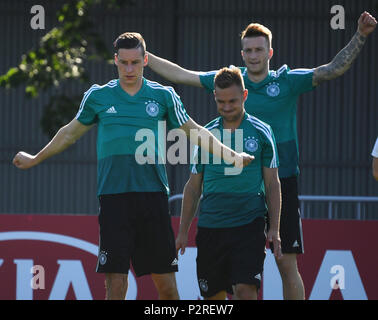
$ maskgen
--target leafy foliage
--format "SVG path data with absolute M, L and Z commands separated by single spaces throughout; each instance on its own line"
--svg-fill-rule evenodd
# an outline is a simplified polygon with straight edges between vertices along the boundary
M 38 97 L 39 93 L 51 87 L 58 87 L 64 80 L 76 79 L 83 82 L 88 82 L 89 77 L 84 64 L 84 60 L 100 59 L 109 61 L 112 57 L 100 35 L 95 31 L 94 22 L 91 18 L 91 11 L 98 7 L 105 13 L 111 10 L 118 9 L 126 5 L 133 5 L 135 0 L 68 0 L 57 13 L 58 26 L 53 28 L 44 36 L 40 40 L 38 47 L 22 55 L 21 62 L 18 66 L 10 68 L 6 74 L 0 76 L 0 86 L 10 89 L 24 84 L 26 97 L 34 98 Z M 43 116 L 41 124 L 44 132 L 50 136 L 54 134 L 53 129 L 66 123 L 68 113 L 72 118 L 72 112 L 77 109 L 77 97 L 72 98 L 59 95 L 51 97 L 47 109 L 47 113 Z M 49 119 L 52 121 L 50 126 Z

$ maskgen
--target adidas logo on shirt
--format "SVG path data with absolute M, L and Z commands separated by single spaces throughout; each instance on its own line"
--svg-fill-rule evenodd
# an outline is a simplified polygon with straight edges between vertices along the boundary
M 117 112 L 114 106 L 110 107 L 106 112 L 107 113 L 117 113 Z

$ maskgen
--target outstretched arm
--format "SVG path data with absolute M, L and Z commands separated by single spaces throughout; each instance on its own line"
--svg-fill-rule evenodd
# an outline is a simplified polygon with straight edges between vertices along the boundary
M 70 123 L 60 129 L 50 142 L 39 152 L 35 155 L 32 155 L 25 152 L 21 151 L 17 153 L 13 160 L 13 164 L 20 169 L 28 169 L 32 167 L 37 165 L 48 158 L 63 151 L 68 147 L 74 143 L 86 132 L 93 127 L 93 125 L 89 126 L 84 125 L 74 118 Z
M 225 145 L 216 138 L 210 131 L 203 127 L 199 125 L 194 121 L 190 118 L 184 125 L 180 127 L 185 133 L 192 143 L 199 146 L 204 150 L 215 155 L 216 156 L 221 158 L 227 163 L 233 164 L 237 168 L 241 169 L 247 166 L 253 159 L 254 161 L 254 156 L 248 154 L 243 152 L 242 153 L 238 153 L 233 150 Z
M 202 87 L 199 76 L 200 72 L 193 71 L 185 69 L 176 64 L 173 63 L 165 59 L 156 56 L 149 52 L 148 53 L 148 65 L 153 71 L 157 73 L 164 78 L 172 82 L 179 84 L 184 84 L 193 86 Z
M 359 54 L 363 47 L 366 41 L 368 35 L 373 32 L 376 27 L 377 23 L 376 19 L 368 13 L 364 11 L 361 15 L 358 21 L 358 30 L 352 38 L 348 45 L 339 52 L 330 63 L 318 67 L 314 70 L 313 81 L 313 86 L 316 86 L 325 81 L 334 79 L 342 75 L 350 68 L 352 64 Z

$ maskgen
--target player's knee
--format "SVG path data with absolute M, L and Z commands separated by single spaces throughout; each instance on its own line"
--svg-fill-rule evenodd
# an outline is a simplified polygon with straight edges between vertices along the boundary
M 178 297 L 177 287 L 175 285 L 172 285 L 164 287 L 160 290 L 159 289 L 159 293 L 161 297 L 165 297 L 165 299 L 177 299 Z
M 107 274 L 106 277 L 105 281 L 106 291 L 106 295 L 108 299 L 124 299 L 126 294 L 128 283 L 127 278 L 127 274 Z
M 204 300 L 226 300 L 227 296 L 227 295 L 226 291 L 223 290 L 210 297 L 205 297 Z
M 296 255 L 294 254 L 284 254 L 280 259 L 276 259 L 276 262 L 281 275 L 290 275 L 298 273 Z
M 254 285 L 249 285 L 239 284 L 235 286 L 234 291 L 234 292 L 236 299 L 241 300 L 257 300 L 257 287 Z
M 177 288 L 176 283 L 174 280 L 170 279 L 166 279 L 166 280 L 155 281 L 156 288 L 159 294 L 159 297 L 165 299 L 176 299 L 178 296 Z

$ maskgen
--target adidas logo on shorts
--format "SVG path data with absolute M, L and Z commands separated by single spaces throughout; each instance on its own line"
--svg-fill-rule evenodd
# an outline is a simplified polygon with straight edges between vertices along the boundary
M 257 274 L 253 277 L 256 279 L 260 281 L 261 281 L 261 274 L 259 274 L 261 273 Z
M 178 265 L 178 261 L 176 257 L 172 262 L 171 265 L 172 266 Z

